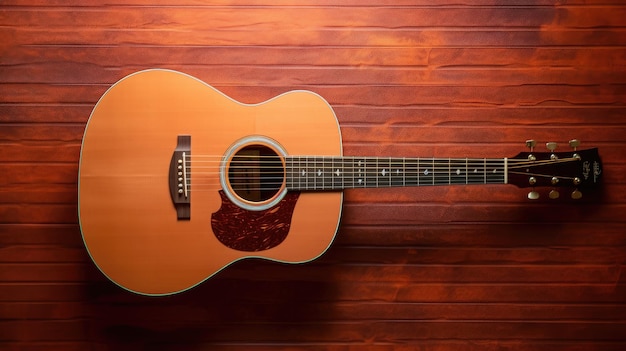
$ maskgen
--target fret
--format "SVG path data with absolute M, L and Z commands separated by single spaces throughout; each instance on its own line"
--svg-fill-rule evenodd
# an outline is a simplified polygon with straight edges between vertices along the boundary
M 360 159 L 353 159 L 353 187 L 357 188 L 360 187 L 366 187 L 366 163 L 365 159 L 358 158 Z
M 357 162 L 355 158 L 351 158 L 349 163 L 351 168 L 350 178 L 349 179 L 351 184 L 350 185 L 351 188 L 355 188 L 359 186 L 358 179 L 357 181 L 359 169 L 357 167 Z
M 365 181 L 366 187 L 378 187 L 378 181 L 377 164 L 378 158 L 365 158 Z
M 311 157 L 311 161 L 308 174 L 309 174 L 310 178 L 309 185 L 310 189 L 314 189 L 312 190 L 318 189 L 317 186 L 317 176 L 316 176 L 318 164 L 317 163 L 319 159 L 317 157 L 313 157 L 312 159 Z
M 353 188 L 354 186 L 354 158 L 350 157 L 349 157 L 342 160 L 343 172 L 342 183 L 343 181 L 343 188 Z
M 341 188 L 341 179 L 335 175 L 334 171 L 338 158 L 334 157 L 325 157 L 324 165 L 325 169 L 325 181 L 326 189 L 329 190 Z M 341 171 L 339 174 L 341 175 Z
M 287 187 L 287 189 L 293 189 L 296 187 L 295 180 L 297 179 L 294 175 L 294 170 L 296 169 L 295 165 L 296 161 L 296 157 L 293 157 L 285 159 L 285 165 L 287 169 L 285 170 L 285 174 L 287 178 L 286 180 L 285 178 L 285 183 Z
M 293 188 L 296 189 L 300 189 L 302 188 L 300 172 L 302 166 L 301 165 L 301 157 L 294 157 L 294 168 L 291 173 L 291 174 L 296 178 L 292 180 Z
M 315 167 L 316 167 L 315 162 L 317 158 L 315 157 L 307 157 L 306 160 L 307 161 L 306 168 L 306 176 L 307 190 L 315 190 L 316 188 Z
M 328 157 L 326 162 L 328 174 L 327 172 L 327 189 L 331 190 L 337 188 L 336 183 L 338 179 L 340 181 L 341 172 L 338 173 L 338 175 L 335 175 L 335 158 L 333 157 Z
M 493 184 L 504 183 L 504 171 L 503 160 L 487 160 L 486 183 Z
M 450 159 L 450 184 L 467 184 L 468 178 L 467 173 L 467 169 L 468 159 Z
M 310 169 L 309 157 L 304 157 L 301 161 L 301 181 L 303 184 L 303 189 L 309 189 Z
M 297 189 L 301 189 L 303 188 L 301 171 L 302 169 L 302 157 L 298 156 L 299 157 L 294 157 L 295 160 L 294 165 L 295 168 L 292 173 L 295 178 L 292 182 L 294 184 L 294 188 Z
M 324 189 L 324 182 L 322 167 L 323 169 L 323 160 L 322 158 L 316 157 L 314 163 L 315 167 L 314 168 L 314 189 Z
M 285 184 L 289 190 L 336 190 L 352 188 L 381 187 L 422 186 L 460 184 L 503 184 L 506 180 L 506 173 L 505 159 L 433 158 L 356 157 L 290 156 L 285 158 Z
M 468 161 L 468 167 L 467 184 L 484 184 L 485 182 L 484 177 L 485 179 L 485 166 L 484 168 L 485 160 L 483 159 L 474 159 Z
M 392 174 L 391 165 L 391 158 L 379 158 L 377 164 L 377 179 L 378 187 L 391 187 L 391 178 Z
M 315 176 L 316 182 L 315 189 L 319 189 L 324 190 L 325 185 L 324 178 L 324 173 L 323 169 L 324 165 L 324 158 L 316 158 L 315 166 Z
M 345 188 L 346 188 L 346 181 L 348 178 L 344 160 L 340 158 L 334 158 L 334 168 L 338 169 L 339 174 L 335 177 L 334 176 L 336 187 Z
M 418 159 L 418 185 L 435 185 L 434 157 L 430 159 Z
M 483 184 L 487 184 L 487 160 L 488 159 L 484 158 L 481 163 L 482 167 L 482 182 Z
M 301 157 L 300 159 L 300 163 L 299 168 L 298 175 L 300 178 L 299 183 L 300 181 L 300 189 L 308 189 L 308 184 L 310 183 L 306 180 L 308 180 L 307 171 L 308 171 L 307 167 L 308 161 L 308 157 Z
M 322 158 L 316 157 L 314 161 L 313 175 L 314 183 L 313 189 L 323 189 L 324 184 L 323 183 L 323 173 L 322 169 L 323 163 Z
M 404 163 L 404 173 L 405 171 L 404 184 L 406 186 L 418 186 L 420 177 L 419 176 L 419 159 L 405 159 L 403 163 Z
M 332 168 L 333 166 L 331 157 L 324 157 L 322 163 L 322 168 L 323 176 L 322 174 L 323 185 L 323 189 L 326 190 L 332 190 L 333 188 L 333 170 Z
M 450 168 L 449 170 L 450 163 L 448 159 L 434 159 L 433 162 L 434 163 L 433 170 L 433 185 L 450 185 Z
M 390 186 L 395 187 L 400 187 L 405 186 L 405 170 L 404 172 L 405 164 L 405 159 L 401 158 L 390 158 L 389 161 L 390 167 L 389 165 L 390 175 Z

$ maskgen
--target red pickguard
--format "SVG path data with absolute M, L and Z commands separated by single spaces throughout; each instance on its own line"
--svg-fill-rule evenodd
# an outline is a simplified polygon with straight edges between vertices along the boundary
M 241 251 L 252 252 L 267 250 L 277 246 L 282 243 L 289 233 L 292 217 L 296 202 L 299 196 L 299 192 L 288 192 L 283 200 L 273 207 L 263 211 L 252 211 L 240 208 L 229 200 L 223 190 L 219 191 L 222 202 L 221 208 L 216 212 L 212 214 L 211 223 L 213 232 L 220 242 L 229 248 Z

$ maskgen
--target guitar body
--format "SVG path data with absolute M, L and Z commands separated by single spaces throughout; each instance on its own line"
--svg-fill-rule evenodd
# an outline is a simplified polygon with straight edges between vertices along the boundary
M 558 200 L 564 188 L 573 200 L 579 200 L 588 189 L 599 186 L 603 169 L 597 148 L 579 149 L 578 139 L 569 140 L 571 150 L 556 152 L 556 142 L 546 143 L 547 152 L 537 152 L 535 140 L 525 141 L 530 150 L 508 158 L 342 157 L 341 134 L 336 116 L 327 102 L 317 94 L 306 91 L 288 92 L 263 103 L 250 105 L 235 101 L 208 85 L 188 75 L 168 70 L 147 70 L 130 75 L 113 85 L 98 102 L 88 122 L 82 144 L 79 171 L 79 219 L 84 242 L 93 261 L 109 279 L 128 290 L 144 295 L 168 295 L 188 289 L 207 279 L 228 265 L 244 258 L 261 258 L 290 263 L 308 262 L 323 254 L 334 239 L 340 220 L 344 189 L 379 187 L 489 184 L 512 184 L 530 189 L 527 198 L 534 201 L 541 196 L 538 187 L 549 188 L 548 199 Z
M 305 91 L 290 92 L 260 104 L 250 105 L 237 102 L 199 80 L 184 74 L 167 70 L 147 70 L 130 75 L 113 85 L 98 102 L 88 122 L 82 144 L 79 171 L 79 219 L 84 242 L 93 261 L 108 278 L 128 290 L 147 295 L 171 294 L 191 288 L 237 260 L 256 257 L 291 263 L 307 262 L 319 256 L 329 247 L 336 233 L 342 209 L 342 192 L 289 192 L 286 197 L 273 196 L 259 208 L 242 207 L 224 195 L 224 161 L 229 151 L 258 141 L 289 155 L 341 156 L 342 152 L 341 136 L 336 117 L 328 103 L 316 94 Z M 180 135 L 189 138 L 193 173 L 183 193 L 189 203 L 181 218 L 173 201 L 169 168 Z M 196 158 L 207 162 L 196 163 Z M 271 235 L 262 237 L 267 230 Z

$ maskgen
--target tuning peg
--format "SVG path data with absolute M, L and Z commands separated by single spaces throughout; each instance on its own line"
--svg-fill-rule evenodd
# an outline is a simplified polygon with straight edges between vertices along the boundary
M 580 141 L 576 139 L 573 139 L 569 141 L 570 148 L 571 147 L 572 147 L 574 151 L 577 151 L 577 147 L 580 145 Z M 573 153 L 573 158 L 577 160 L 580 160 L 581 158 L 579 154 L 575 152 L 574 154 Z
M 553 152 L 557 147 L 557 143 L 555 142 L 550 142 L 546 143 L 546 148 L 551 151 Z
M 554 152 L 554 151 L 557 147 L 557 143 L 555 142 L 547 142 L 546 145 L 547 149 L 551 151 L 552 152 L 551 157 L 550 155 L 551 160 L 555 160 L 558 158 Z
M 582 198 L 582 193 L 576 188 L 571 194 L 571 198 L 575 200 Z M 574 177 L 573 182 L 574 185 L 576 186 L 580 184 L 581 184 L 582 180 L 578 177 Z
M 534 190 L 530 191 L 527 196 L 529 200 L 535 200 L 539 199 L 540 196 L 538 192 Z
M 526 148 L 527 146 L 530 150 L 531 154 L 528 155 L 528 160 L 531 161 L 535 161 L 536 159 L 536 158 L 532 153 L 534 150 L 535 145 L 536 147 L 536 141 L 531 139 L 530 139 L 526 141 Z
M 560 195 L 560 194 L 557 189 L 552 189 L 549 193 L 549 198 L 552 199 L 558 199 Z M 558 181 L 560 181 L 558 177 L 552 177 L 551 180 L 551 184 L 555 186 L 560 182 Z

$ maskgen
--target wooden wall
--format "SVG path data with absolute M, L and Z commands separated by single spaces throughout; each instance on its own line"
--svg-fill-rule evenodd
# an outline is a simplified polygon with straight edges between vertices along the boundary
M 381 0 L 229 1 L 157 0 L 81 1 L 6 0 L 0 6 L 0 350 L 242 350 L 440 350 L 622 350 L 626 348 L 626 104 L 626 7 L 622 0 L 495 0 L 387 1 Z M 77 170 L 82 134 L 93 105 L 111 84 L 133 71 L 155 67 L 170 68 L 192 74 L 243 102 L 259 102 L 291 89 L 310 89 L 324 96 L 335 109 L 342 128 L 345 155 L 504 157 L 523 151 L 525 139 L 560 142 L 564 151 L 570 138 L 579 138 L 585 146 L 599 146 L 604 163 L 604 188 L 573 203 L 566 192 L 556 201 L 526 199 L 527 191 L 510 186 L 449 187 L 346 191 L 343 222 L 334 245 L 320 260 L 304 265 L 285 265 L 260 261 L 240 262 L 195 289 L 172 297 L 151 298 L 132 295 L 106 280 L 86 255 L 77 221 Z

